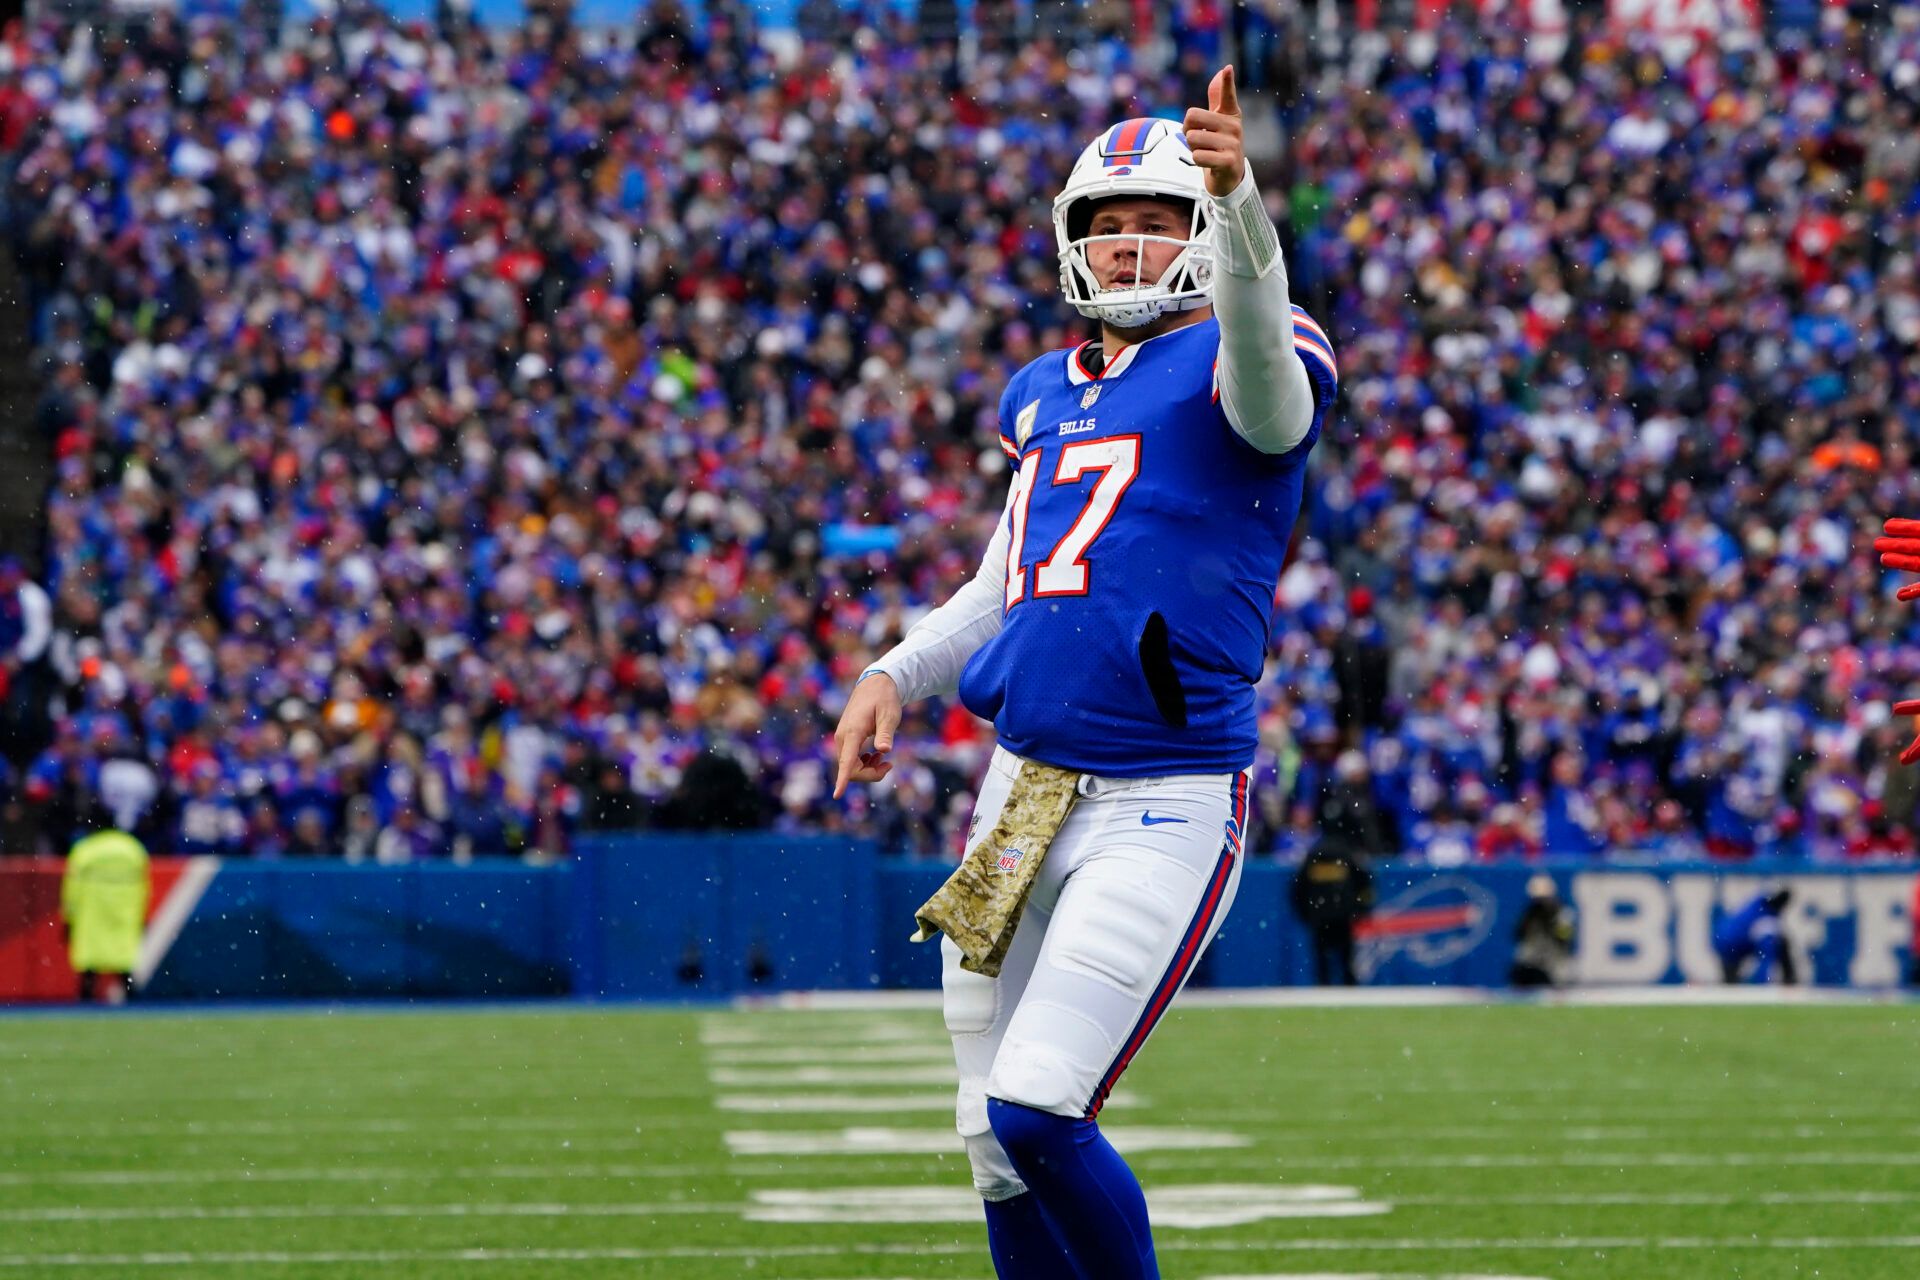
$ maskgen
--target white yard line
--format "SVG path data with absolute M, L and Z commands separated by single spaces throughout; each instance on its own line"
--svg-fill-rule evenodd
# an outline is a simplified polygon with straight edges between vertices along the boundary
M 590 1115 L 546 1117 L 532 1116 L 418 1118 L 333 1116 L 302 1120 L 127 1122 L 100 1121 L 69 1123 L 53 1116 L 39 1128 L 49 1133 L 66 1136 L 166 1136 L 174 1138 L 272 1136 L 325 1133 L 381 1134 L 463 1132 L 489 1133 L 514 1132 L 539 1133 L 597 1131 L 613 1128 L 631 1132 L 707 1122 L 703 1119 L 655 1116 L 644 1126 L 618 1125 Z M 15 1123 L 22 1117 L 10 1116 L 0 1137 L 15 1141 L 27 1136 L 26 1128 Z
M 433 1179 L 500 1180 L 626 1180 L 719 1177 L 742 1171 L 733 1164 L 594 1165 L 573 1164 L 437 1166 L 429 1165 L 343 1167 L 339 1166 L 239 1167 L 192 1169 L 68 1170 L 34 1172 L 0 1171 L 0 1186 L 31 1186 L 43 1184 L 120 1186 L 246 1183 L 336 1183 L 397 1182 L 410 1185 Z M 776 1165 L 771 1170 L 755 1168 L 752 1174 L 779 1171 Z
M 1287 1168 L 1294 1171 L 1383 1168 L 1592 1168 L 1909 1167 L 1920 1165 L 1920 1152 L 1573 1152 L 1557 1154 L 1459 1153 L 1448 1155 L 1329 1156 L 1219 1151 L 1220 1146 L 1250 1143 L 1244 1136 L 1191 1129 L 1116 1126 L 1110 1135 L 1119 1149 L 1131 1149 L 1155 1169 L 1199 1165 L 1208 1169 Z M 0 1171 L 0 1186 L 69 1185 L 133 1186 L 182 1184 L 419 1181 L 426 1179 L 603 1180 L 665 1179 L 736 1175 L 746 1177 L 791 1175 L 792 1169 L 778 1164 L 754 1166 L 730 1162 L 715 1164 L 504 1164 L 453 1166 L 316 1166 Z M 951 1130 L 908 1131 L 911 1149 L 887 1148 L 879 1137 L 869 1147 L 839 1131 L 773 1131 L 742 1136 L 742 1157 L 811 1154 L 860 1155 L 863 1172 L 882 1167 L 920 1168 L 922 1154 L 958 1154 Z
M 955 1083 L 955 1067 L 950 1062 L 937 1065 L 918 1066 L 840 1067 L 794 1067 L 779 1069 L 752 1069 L 717 1067 L 708 1070 L 712 1084 L 734 1088 L 767 1087 L 788 1089 L 799 1086 L 873 1085 L 882 1086 Z
M 803 1093 L 723 1094 L 714 1099 L 715 1109 L 739 1113 L 763 1113 L 804 1115 L 885 1114 L 924 1112 L 952 1112 L 956 1102 L 954 1090 L 948 1089 L 908 1094 L 871 1094 L 816 1092 Z M 1122 1090 L 1111 1095 L 1106 1105 L 1109 1111 L 1134 1109 L 1148 1104 L 1145 1097 Z
M 1920 1191 L 1815 1190 L 1798 1192 L 1713 1193 L 1676 1192 L 1672 1193 L 1586 1193 L 1539 1195 L 1471 1195 L 1449 1196 L 1393 1195 L 1395 1206 L 1428 1207 L 1472 1207 L 1485 1205 L 1613 1207 L 1729 1207 L 1749 1205 L 1776 1206 L 1851 1204 L 1856 1205 L 1901 1204 L 1920 1201 Z
M 838 1046 L 796 1045 L 713 1048 L 707 1055 L 710 1065 L 730 1067 L 788 1065 L 854 1065 L 878 1062 L 930 1062 L 949 1064 L 953 1062 L 953 1051 L 947 1039 L 935 1038 L 922 1041 L 884 1042 Z
M 482 1203 L 195 1206 L 191 1205 L 63 1207 L 0 1210 L 0 1223 L 82 1223 L 159 1220 L 290 1220 L 350 1218 L 489 1218 L 708 1216 L 738 1215 L 750 1207 L 743 1202 L 658 1201 L 639 1203 Z M 1393 1196 L 1393 1205 L 1409 1207 L 1539 1206 L 1652 1207 L 1704 1207 L 1903 1204 L 1920 1201 L 1920 1191 L 1813 1190 L 1746 1194 L 1690 1193 L 1605 1193 L 1557 1195 Z
M 874 1114 L 894 1114 L 918 1112 L 951 1112 L 957 1099 L 953 1089 L 919 1094 L 876 1094 L 870 1095 L 824 1093 L 732 1094 L 716 1096 L 713 1103 L 719 1111 L 807 1115 Z
M 1281 1166 L 1296 1170 L 1388 1168 L 1535 1168 L 1586 1167 L 1628 1170 L 1641 1167 L 1684 1168 L 1725 1168 L 1795 1166 L 1920 1166 L 1920 1152 L 1761 1151 L 1716 1153 L 1639 1151 L 1606 1152 L 1572 1151 L 1552 1154 L 1490 1153 L 1343 1155 L 1318 1155 L 1308 1152 L 1288 1152 L 1284 1156 L 1260 1153 L 1208 1155 L 1204 1162 L 1207 1168 Z M 1197 1157 L 1179 1152 L 1153 1152 L 1142 1157 L 1157 1167 L 1192 1164 Z
M 855 1022 L 821 1019 L 806 1022 L 806 1036 L 810 1044 L 844 1046 L 901 1042 L 924 1043 L 931 1037 L 937 1044 L 944 1040 L 937 1022 L 925 1024 L 894 1019 L 865 1019 Z M 794 1039 L 788 1032 L 798 1024 L 791 1020 L 765 1021 L 754 1019 L 742 1020 L 732 1014 L 707 1018 L 700 1027 L 700 1041 L 709 1048 L 736 1047 L 775 1047 L 791 1045 Z
M 144 1206 L 66 1207 L 0 1211 L 0 1222 L 94 1222 L 180 1219 L 203 1220 L 290 1220 L 352 1218 L 472 1218 L 623 1217 L 738 1215 L 748 1206 L 742 1203 L 667 1201 L 619 1204 L 529 1203 L 353 1204 L 334 1205 Z
M 730 1152 L 739 1156 L 883 1156 L 917 1154 L 935 1155 L 952 1153 L 957 1143 L 952 1128 L 912 1129 L 871 1126 L 821 1130 L 752 1130 L 727 1132 L 723 1137 Z M 1216 1150 L 1251 1145 L 1251 1139 L 1237 1133 L 1189 1128 L 1141 1125 L 1116 1127 L 1107 1137 L 1121 1153 L 1163 1150 Z
M 0 1268 L 77 1267 L 109 1268 L 243 1266 L 359 1266 L 428 1262 L 524 1264 L 530 1262 L 630 1261 L 729 1258 L 755 1259 L 857 1256 L 949 1257 L 977 1252 L 971 1241 L 945 1247 L 924 1240 L 916 1243 L 767 1246 L 719 1246 L 408 1250 L 248 1251 L 0 1254 Z M 1622 1235 L 1585 1237 L 1563 1236 L 1528 1238 L 1287 1238 L 1259 1241 L 1167 1240 L 1158 1246 L 1164 1252 L 1208 1253 L 1533 1251 L 1559 1253 L 1625 1249 L 1653 1249 L 1675 1251 L 1775 1250 L 1814 1251 L 1857 1249 L 1906 1251 L 1920 1249 L 1920 1235 L 1781 1237 L 1675 1237 Z
M 1555 1141 L 1586 1143 L 1606 1141 L 1671 1140 L 1672 1124 L 1654 1126 L 1594 1124 L 1590 1125 L 1531 1122 L 1524 1130 L 1514 1124 L 1484 1125 L 1383 1127 L 1372 1121 L 1365 1128 L 1347 1123 L 1310 1125 L 1294 1123 L 1289 1118 L 1258 1130 L 1262 1145 L 1391 1143 L 1406 1147 L 1410 1140 L 1512 1142 L 1535 1146 Z M 1920 1136 L 1920 1127 L 1864 1123 L 1853 1124 L 1742 1124 L 1739 1129 L 1744 1140 L 1768 1139 L 1814 1141 L 1844 1144 L 1854 1140 L 1880 1140 Z M 1220 1111 L 1180 1112 L 1177 1119 L 1188 1124 L 1225 1126 L 1244 1119 L 1244 1112 Z M 1725 1116 L 1701 1121 L 1724 1128 Z

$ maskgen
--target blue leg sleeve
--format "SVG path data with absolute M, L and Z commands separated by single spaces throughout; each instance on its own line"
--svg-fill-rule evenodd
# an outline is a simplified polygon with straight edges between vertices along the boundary
M 1005 1200 L 984 1202 L 991 1256 L 998 1280 L 1086 1280 L 1086 1275 L 1072 1261 L 1050 1227 L 1035 1195 L 1029 1191 Z
M 1144 1196 L 1130 1168 L 1101 1134 L 1095 1122 L 1061 1116 L 991 1098 L 987 1107 L 993 1132 L 1081 1274 L 1107 1280 L 1159 1280 Z

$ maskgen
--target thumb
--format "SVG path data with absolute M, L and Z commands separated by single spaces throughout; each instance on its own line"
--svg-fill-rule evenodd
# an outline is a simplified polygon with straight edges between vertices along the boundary
M 1209 87 L 1210 109 L 1228 115 L 1238 117 L 1240 113 L 1237 96 L 1234 68 L 1229 64 L 1220 70 Z
M 893 735 L 900 718 L 897 710 L 890 706 L 883 706 L 878 713 L 874 738 L 875 749 L 879 752 L 889 751 L 893 744 Z

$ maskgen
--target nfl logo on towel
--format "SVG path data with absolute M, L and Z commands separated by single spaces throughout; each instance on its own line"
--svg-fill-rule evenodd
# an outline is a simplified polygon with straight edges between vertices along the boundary
M 997 861 L 997 865 L 1000 870 L 1010 872 L 1016 869 L 1024 856 L 1024 852 L 1015 847 L 1007 847 L 1000 855 Z

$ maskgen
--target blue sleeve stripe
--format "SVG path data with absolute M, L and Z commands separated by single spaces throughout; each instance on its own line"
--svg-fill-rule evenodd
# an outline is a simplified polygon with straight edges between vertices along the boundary
M 1330 352 L 1333 350 L 1333 345 L 1324 332 L 1310 322 L 1296 317 L 1293 326 L 1295 334 L 1301 337 L 1308 338 L 1318 343 Z

